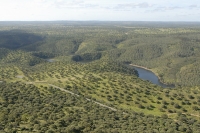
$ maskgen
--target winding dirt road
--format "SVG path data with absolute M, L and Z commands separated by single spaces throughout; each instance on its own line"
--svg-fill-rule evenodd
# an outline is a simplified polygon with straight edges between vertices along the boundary
M 100 106 L 107 108 L 114 111 L 116 111 L 118 110 L 112 107 L 110 107 L 99 102 L 94 101 L 88 98 L 85 99 L 92 102 L 93 102 L 99 105 Z M 70 91 L 60 87 L 50 84 L 48 84 L 48 85 L 61 90 L 62 91 L 67 92 L 65 93 L 70 93 L 71 94 L 79 97 L 80 95 L 74 93 Z

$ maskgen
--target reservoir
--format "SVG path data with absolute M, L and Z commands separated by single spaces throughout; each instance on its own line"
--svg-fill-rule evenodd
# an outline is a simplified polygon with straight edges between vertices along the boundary
M 144 80 L 147 80 L 153 83 L 154 84 L 158 85 L 164 88 L 171 88 L 175 87 L 172 85 L 168 85 L 161 83 L 158 77 L 152 72 L 143 68 L 139 67 L 133 66 L 135 70 L 137 70 L 139 75 L 139 79 L 140 78 Z

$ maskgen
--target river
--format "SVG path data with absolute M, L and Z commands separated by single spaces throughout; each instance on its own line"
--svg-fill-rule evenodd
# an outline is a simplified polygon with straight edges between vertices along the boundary
M 141 67 L 133 66 L 135 70 L 137 70 L 139 75 L 139 79 L 140 78 L 144 80 L 147 80 L 153 83 L 154 84 L 158 85 L 164 88 L 172 88 L 175 86 L 173 85 L 168 85 L 164 84 L 161 82 L 160 81 L 158 77 L 152 72 L 146 69 Z

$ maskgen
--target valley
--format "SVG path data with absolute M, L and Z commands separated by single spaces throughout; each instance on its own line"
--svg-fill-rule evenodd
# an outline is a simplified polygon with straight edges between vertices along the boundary
M 198 133 L 200 129 L 200 59 L 200 40 L 199 23 L 171 23 L 121 22 L 89 22 L 59 21 L 57 22 L 12 22 L 4 24 L 6 22 L 0 22 L 0 121 L 0 132 L 67 132 L 71 133 L 86 132 L 109 132 L 113 133 L 120 132 L 153 132 L 166 133 L 179 132 Z M 140 74 L 138 70 L 129 64 L 133 64 L 137 66 L 142 66 L 151 70 L 159 85 L 140 79 Z M 166 86 L 161 83 L 169 84 L 174 86 Z

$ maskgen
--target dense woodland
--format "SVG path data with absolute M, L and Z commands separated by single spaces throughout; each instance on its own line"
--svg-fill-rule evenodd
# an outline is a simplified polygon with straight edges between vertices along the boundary
M 67 22 L 0 22 L 0 29 L 0 132 L 75 132 L 111 132 L 115 133 L 120 132 L 150 132 L 154 133 L 175 132 L 199 133 L 200 129 L 200 43 L 200 24 L 196 23 L 161 23 L 143 22 L 139 23 L 135 22 Z M 155 74 L 159 76 L 161 81 L 168 84 L 174 84 L 176 88 L 163 88 L 138 78 L 138 73 L 131 66 L 126 64 L 133 64 L 142 66 L 151 69 Z

